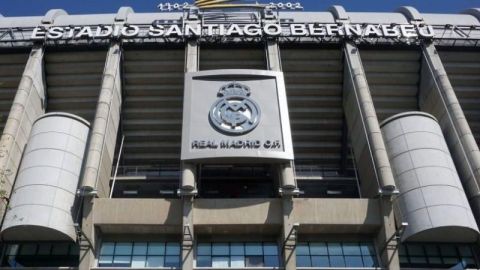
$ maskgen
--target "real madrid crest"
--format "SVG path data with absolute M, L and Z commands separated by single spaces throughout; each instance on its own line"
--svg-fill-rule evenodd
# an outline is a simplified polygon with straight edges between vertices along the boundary
M 219 98 L 213 105 L 210 110 L 209 117 L 210 122 L 214 128 L 223 133 L 230 135 L 240 135 L 245 134 L 253 130 L 259 123 L 261 114 L 260 109 L 256 102 L 250 98 L 250 88 L 247 86 L 237 82 L 231 82 L 221 87 L 217 95 Z

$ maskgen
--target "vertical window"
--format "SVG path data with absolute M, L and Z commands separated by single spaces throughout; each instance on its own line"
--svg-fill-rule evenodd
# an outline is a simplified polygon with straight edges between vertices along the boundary
M 260 267 L 278 267 L 279 265 L 278 245 L 275 243 L 263 243 L 259 242 L 243 243 L 235 242 L 237 243 L 200 243 L 197 245 L 196 260 L 196 266 L 199 267 L 226 268 Z
M 347 267 L 349 268 L 354 267 L 376 267 L 378 266 L 374 249 L 373 244 L 369 243 L 349 242 L 305 242 L 297 244 L 296 251 L 297 267 L 340 267 L 338 268 Z
M 99 256 L 98 265 L 100 267 L 134 267 L 138 268 L 151 267 L 161 267 L 180 268 L 180 244 L 173 242 L 104 242 L 101 247 Z

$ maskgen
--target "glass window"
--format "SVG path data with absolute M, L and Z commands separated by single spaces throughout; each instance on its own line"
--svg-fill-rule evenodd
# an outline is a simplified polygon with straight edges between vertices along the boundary
M 197 256 L 196 261 L 197 268 L 198 267 L 211 267 L 212 265 L 212 257 L 210 256 L 205 256 L 201 255 L 203 256 Z
M 165 253 L 165 244 L 163 243 L 150 243 L 148 246 L 148 255 L 164 255 Z
M 262 248 L 262 244 L 260 243 L 247 243 L 245 246 L 246 255 L 262 255 L 263 251 Z
M 229 266 L 229 257 L 225 256 L 214 256 L 216 257 L 212 257 L 212 267 L 215 268 L 228 268 Z
M 245 253 L 244 244 L 242 243 L 231 243 L 230 246 L 230 254 L 233 255 L 244 255 Z
M 265 243 L 263 246 L 263 254 L 266 255 L 278 255 L 278 248 L 276 244 L 272 243 Z
M 328 251 L 329 255 L 343 255 L 342 250 L 341 244 L 340 243 L 330 242 L 328 244 Z
M 209 244 L 202 243 L 197 245 L 197 254 L 200 255 L 211 255 L 211 245 Z M 243 248 L 243 245 L 242 246 Z
M 328 256 L 311 256 L 311 261 L 312 267 L 328 267 L 330 266 Z
M 328 252 L 327 247 L 325 243 L 310 243 L 310 255 L 328 255 Z
M 164 257 L 162 256 L 148 256 L 146 263 L 146 267 L 163 267 L 164 265 Z
M 310 256 L 301 255 L 297 255 L 296 258 L 297 262 L 296 263 L 298 267 L 311 267 L 312 265 L 310 260 Z
M 173 242 L 166 243 L 162 242 L 106 242 L 101 245 L 98 265 L 101 267 L 135 267 L 139 268 L 146 267 L 169 267 L 176 268 L 180 267 L 180 244 Z
M 165 259 L 165 267 L 176 267 L 180 265 L 180 256 L 178 255 L 176 256 L 166 256 Z
M 301 267 L 377 267 L 377 263 L 375 250 L 372 243 L 352 242 L 312 242 L 308 243 L 299 243 L 296 250 L 297 266 Z
M 245 257 L 243 256 L 231 256 L 230 261 L 230 266 L 233 268 L 241 268 L 245 267 Z
M 410 244 L 401 245 L 399 250 L 400 262 L 401 267 L 406 268 L 449 268 L 462 262 L 463 267 L 473 268 L 477 268 L 478 264 L 475 259 L 472 252 L 472 245 L 462 244 L 448 244 L 426 243 L 408 243 Z
M 296 247 L 296 254 L 299 255 L 310 255 L 310 253 L 308 243 L 298 243 Z
M 134 243 L 133 251 L 133 255 L 145 255 L 147 254 L 147 250 L 148 244 L 145 242 L 137 242 L 139 243 Z
M 131 267 L 145 267 L 146 265 L 146 256 L 133 256 L 132 259 Z
M 132 243 L 124 242 L 117 242 L 115 248 L 115 255 L 131 255 L 132 253 Z
M 111 242 L 106 242 L 102 244 L 100 251 L 100 255 L 113 255 L 114 253 L 115 243 Z
M 228 243 L 213 243 L 212 246 L 212 255 L 229 255 L 229 247 Z
M 279 263 L 278 256 L 264 256 L 264 266 L 267 267 L 278 267 L 279 265 Z
M 246 262 L 246 266 L 249 267 L 262 267 L 263 265 L 263 256 L 246 256 L 245 258 Z
M 237 242 L 235 243 L 198 243 L 196 253 L 196 267 L 205 267 L 226 268 L 230 267 L 234 268 L 253 267 L 279 267 L 279 255 L 278 246 L 275 242 L 265 243 L 256 242 L 250 243 Z
M 78 266 L 79 254 L 76 244 L 69 242 L 39 242 L 31 243 L 25 242 L 23 243 L 7 243 L 6 242 L 2 261 L 0 261 L 0 266 L 8 266 L 12 267 L 16 266 L 33 267 L 71 267 Z M 104 257 L 101 258 L 111 264 L 113 263 L 113 257 Z

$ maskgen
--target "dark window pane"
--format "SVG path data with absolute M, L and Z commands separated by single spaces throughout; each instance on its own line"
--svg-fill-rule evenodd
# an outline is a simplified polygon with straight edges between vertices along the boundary
M 363 263 L 362 258 L 361 256 L 345 256 L 345 263 L 347 267 L 363 267 Z
M 329 261 L 328 256 L 311 256 L 311 261 L 312 265 L 310 266 L 315 267 L 329 267 Z
M 211 267 L 212 265 L 211 256 L 197 256 L 196 265 L 198 267 Z
M 65 244 L 53 244 L 52 251 L 52 255 L 67 255 L 69 253 L 69 249 L 70 245 L 67 243 L 63 243 Z M 128 253 L 127 255 L 129 255 Z
M 428 244 L 430 245 L 425 245 L 425 250 L 427 255 L 430 256 L 440 256 L 439 251 L 437 246 L 432 244 Z
M 275 256 L 264 256 L 264 266 L 267 267 L 278 267 L 279 265 L 279 260 L 278 256 L 274 255 Z
M 428 260 L 429 264 L 434 265 L 440 265 L 442 264 L 442 260 L 441 257 L 428 257 Z
M 40 255 L 49 255 L 51 254 L 51 250 L 52 246 L 51 244 L 39 244 L 38 246 L 38 250 L 37 254 Z
M 472 257 L 473 255 L 472 256 L 472 251 L 470 247 L 471 246 L 463 245 L 458 247 L 460 252 L 461 256 L 468 257 Z
M 425 256 L 425 253 L 423 247 L 420 245 L 407 245 L 407 248 L 409 256 Z
M 414 264 L 425 264 L 427 263 L 427 259 L 424 257 L 410 257 L 410 262 Z
M 330 261 L 331 267 L 345 267 L 345 263 L 344 258 L 343 256 L 330 256 Z
M 440 245 L 440 248 L 442 256 L 458 256 L 456 250 L 455 246 L 451 245 Z
M 36 254 L 37 246 L 36 244 L 24 244 L 20 246 L 20 255 L 34 255 Z
M 263 256 L 247 256 L 245 257 L 246 261 L 246 267 L 263 267 Z
M 305 256 L 297 255 L 296 257 L 296 261 L 297 267 L 311 267 L 311 265 L 310 256 Z

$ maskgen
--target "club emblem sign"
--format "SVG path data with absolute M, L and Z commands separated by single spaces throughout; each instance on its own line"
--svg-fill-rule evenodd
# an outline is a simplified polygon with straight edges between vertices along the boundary
M 260 120 L 261 112 L 257 103 L 249 97 L 251 93 L 249 87 L 243 84 L 236 82 L 231 82 L 221 87 L 217 95 L 220 98 L 212 105 L 209 115 L 210 124 L 218 131 L 228 135 L 240 135 L 245 134 L 253 130 L 258 124 Z

